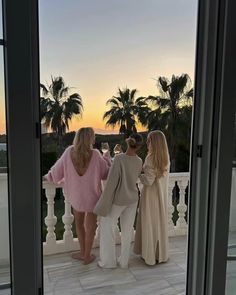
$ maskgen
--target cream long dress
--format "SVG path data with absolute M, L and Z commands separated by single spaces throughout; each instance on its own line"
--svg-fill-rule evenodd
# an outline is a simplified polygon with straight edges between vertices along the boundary
M 153 170 L 150 157 L 147 157 L 144 164 L 144 174 L 140 175 L 140 180 L 143 185 L 141 196 L 135 236 L 134 252 L 142 257 L 147 265 L 154 265 L 157 263 L 166 262 L 168 259 L 168 193 L 169 168 L 168 164 L 167 172 L 162 176 L 158 175 L 158 171 Z

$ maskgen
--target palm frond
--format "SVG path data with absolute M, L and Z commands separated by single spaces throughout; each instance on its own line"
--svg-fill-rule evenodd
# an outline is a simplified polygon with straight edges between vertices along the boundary
M 190 99 L 191 98 L 193 98 L 194 92 L 193 93 L 193 88 L 192 88 L 188 91 L 187 91 L 185 95 L 186 95 L 186 97 Z
M 41 83 L 40 84 L 40 88 L 42 92 L 43 96 L 47 96 L 49 92 L 49 91 L 45 85 Z
M 65 87 L 60 90 L 59 91 L 59 97 L 61 98 L 65 98 L 67 95 L 68 97 L 68 95 L 70 88 L 71 87 L 66 86 L 68 87 Z
M 47 98 L 41 97 L 40 102 L 41 114 L 41 118 L 46 127 L 51 129 L 59 135 L 63 135 L 69 127 L 69 123 L 73 116 L 77 115 L 81 116 L 83 111 L 83 104 L 81 96 L 77 93 L 72 93 L 74 94 L 69 95 L 70 87 L 66 86 L 63 78 L 59 76 L 60 77 L 55 77 L 51 76 L 51 85 L 49 85 L 48 90 L 42 83 L 40 86 L 43 93 L 47 94 Z
M 52 96 L 52 97 L 55 101 L 59 101 L 60 97 L 60 94 L 61 90 L 65 88 L 65 84 L 64 79 L 60 76 L 58 77 L 51 77 L 52 81 L 52 83 L 49 87 L 50 92 Z
M 167 92 L 168 90 L 168 86 L 169 82 L 167 78 L 163 77 L 159 77 L 158 80 L 158 85 L 161 89 L 163 92 Z
M 110 105 L 114 106 L 113 105 L 118 107 L 119 105 L 119 100 L 115 97 L 112 98 L 107 100 L 106 105 L 112 104 Z
M 133 103 L 134 102 L 135 96 L 137 92 L 137 89 L 132 89 L 130 92 L 130 99 Z

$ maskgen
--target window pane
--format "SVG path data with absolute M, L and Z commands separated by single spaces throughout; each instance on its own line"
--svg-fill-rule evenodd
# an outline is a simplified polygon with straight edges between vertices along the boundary
M 2 1 L 0 1 L 0 39 L 4 38 L 3 37 L 3 23 L 2 8 Z
M 0 295 L 1 293 L 1 289 L 9 288 L 10 278 L 10 270 L 9 247 L 9 225 L 8 202 L 8 185 L 7 162 L 7 147 L 6 126 L 5 103 L 4 78 L 3 52 L 3 48 L 0 46 Z
M 234 121 L 235 126 L 234 131 L 235 129 L 234 138 L 234 158 L 232 166 L 232 175 L 231 196 L 230 220 L 229 234 L 228 249 L 227 276 L 226 287 L 226 295 L 233 295 L 235 294 L 236 286 L 236 113 L 235 116 L 235 123 Z

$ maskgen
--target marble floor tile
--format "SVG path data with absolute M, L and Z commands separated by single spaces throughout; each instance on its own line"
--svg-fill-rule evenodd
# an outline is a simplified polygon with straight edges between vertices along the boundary
M 104 287 L 101 287 L 91 288 L 83 291 L 83 292 L 77 294 L 80 295 L 117 295 L 117 294 L 114 289 L 113 286 L 108 286 Z M 122 295 L 122 293 L 119 294 Z
M 44 267 L 51 267 L 59 265 L 65 263 L 71 262 L 74 260 L 71 257 L 70 253 L 62 253 L 64 254 L 48 255 L 43 257 L 43 261 Z
M 78 276 L 77 278 L 68 278 L 61 280 L 61 279 L 55 282 L 53 289 L 55 294 L 59 293 L 64 291 L 64 294 L 67 294 L 67 291 L 73 292 L 73 293 L 77 292 L 77 293 L 82 291 L 83 290 L 80 283 Z
M 99 268 L 95 262 L 90 265 L 85 266 L 80 262 L 71 258 L 71 253 L 44 256 L 44 287 L 45 295 L 136 295 L 185 295 L 185 281 L 186 259 L 186 245 L 187 241 L 186 237 L 174 237 L 170 239 L 170 260 L 166 263 L 148 267 L 139 256 L 132 254 L 130 260 L 130 269 L 124 270 L 119 268 L 111 270 L 104 270 Z M 235 277 L 235 273 L 233 265 L 229 265 L 228 271 L 228 276 L 229 280 L 227 285 L 229 290 L 234 288 Z M 0 295 L 10 295 L 9 290 L 0 291 Z M 99 248 L 92 250 L 97 257 L 99 256 Z M 117 256 L 120 251 L 120 246 L 117 246 Z M 7 271 L 2 268 L 2 274 Z M 232 236 L 232 241 L 234 241 L 234 236 Z M 1 278 L 1 270 L 0 272 L 0 280 Z
M 166 276 L 165 277 L 166 280 L 173 286 L 175 286 L 177 284 L 185 284 L 186 280 L 186 274 L 184 273 L 180 273 L 182 274 L 170 274 Z
M 182 252 L 177 252 L 173 253 L 170 253 L 170 259 L 171 261 L 175 261 L 177 263 L 187 263 L 187 258 L 186 253 Z
M 153 278 L 161 278 L 167 276 L 171 275 L 169 274 L 183 273 L 185 273 L 184 272 L 183 268 L 182 268 L 175 263 L 170 262 L 166 262 L 168 263 L 165 263 L 153 266 L 146 266 L 143 262 L 143 266 L 140 266 L 130 267 L 130 270 L 138 281 L 140 279 Z
M 119 269 L 121 268 L 114 269 L 100 270 L 98 267 L 98 270 L 92 274 L 82 274 L 80 277 L 80 281 L 81 285 L 84 289 L 88 289 L 97 287 L 101 287 L 119 285 L 132 282 L 132 283 L 136 282 L 136 280 L 132 273 L 127 269 Z
M 153 279 L 146 279 L 140 280 L 134 284 L 133 283 L 123 284 L 120 286 L 114 286 L 117 295 L 119 294 L 126 295 L 134 295 L 138 294 L 142 295 L 175 295 L 176 291 L 175 289 L 171 287 L 169 283 L 165 280 L 161 279 L 157 279 L 151 278 Z

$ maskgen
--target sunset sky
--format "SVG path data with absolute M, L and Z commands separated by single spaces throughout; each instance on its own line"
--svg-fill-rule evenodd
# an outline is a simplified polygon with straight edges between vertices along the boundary
M 116 94 L 118 87 L 138 88 L 138 97 L 157 93 L 155 79 L 159 76 L 170 76 L 174 74 L 179 75 L 187 72 L 193 80 L 196 34 L 197 0 L 65 0 L 39 0 L 40 8 L 40 48 L 41 82 L 46 84 L 50 82 L 51 75 L 56 76 L 60 75 L 64 77 L 66 83 L 82 96 L 84 104 L 84 111 L 82 120 L 74 119 L 71 125 L 71 130 L 75 130 L 82 126 L 91 126 L 103 133 L 105 128 L 105 122 L 101 119 L 106 108 L 105 101 Z M 3 80 L 0 76 L 0 134 L 5 132 Z

